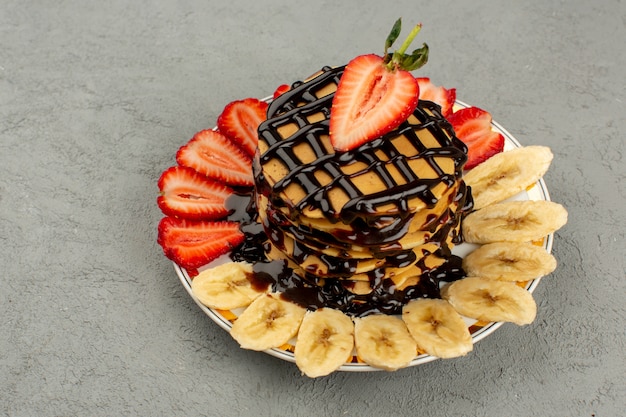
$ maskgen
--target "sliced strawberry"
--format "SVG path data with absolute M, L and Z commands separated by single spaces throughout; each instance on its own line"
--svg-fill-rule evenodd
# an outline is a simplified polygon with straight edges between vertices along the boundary
M 432 83 L 428 77 L 418 77 L 417 80 L 419 87 L 419 99 L 431 101 L 441 106 L 442 115 L 446 117 L 453 113 L 453 108 L 456 98 L 456 88 L 448 89 L 441 86 L 437 86 Z
M 283 85 L 278 86 L 275 91 L 274 90 L 273 97 L 274 99 L 278 98 L 278 97 L 291 89 L 291 87 L 290 86 L 286 84 L 281 84 Z
M 233 193 L 232 189 L 201 174 L 191 168 L 180 166 L 173 166 L 164 171 L 158 182 L 160 193 L 156 203 L 165 215 L 182 218 L 202 220 L 213 220 L 225 217 L 229 212 L 225 205 L 226 198 Z
M 387 53 L 388 48 L 394 43 L 400 32 L 402 22 L 398 18 L 385 43 L 385 53 L 383 57 L 372 54 L 359 56 L 350 61 L 343 72 L 333 99 L 330 115 L 329 136 L 334 149 L 340 152 L 350 150 L 387 133 L 399 126 L 415 109 L 418 103 L 419 87 L 417 81 L 409 71 L 419 68 L 426 63 L 428 56 L 428 48 L 425 44 L 410 55 L 404 53 L 421 28 L 421 25 L 416 25 L 398 51 Z
M 258 143 L 258 135 L 257 130 L 260 123 L 266 120 L 266 114 L 269 103 L 253 98 L 245 98 L 247 99 L 234 101 L 228 104 L 218 118 L 217 122 L 218 130 L 232 140 L 248 154 L 252 158 L 254 157 Z
M 208 177 L 232 186 L 253 186 L 252 159 L 220 132 L 209 130 L 204 130 L 195 134 L 190 141 L 179 149 L 176 155 L 176 159 L 179 165 L 191 168 Z
M 466 144 L 468 148 L 468 161 L 466 162 L 465 169 L 469 170 L 488 159 L 492 156 L 503 151 L 504 145 L 504 138 L 500 133 L 493 131 L 491 127 L 492 117 L 490 113 L 477 107 L 469 107 L 458 110 L 448 117 L 448 120 L 453 126 L 456 136 Z
M 330 139 L 334 148 L 339 151 L 347 151 L 383 135 L 398 127 L 416 109 L 419 89 L 414 77 L 409 72 L 400 70 L 390 71 L 384 66 L 383 58 L 376 55 L 371 54 L 357 57 L 347 65 L 338 85 L 337 90 L 332 103 L 330 121 Z
M 210 262 L 240 244 L 244 239 L 244 234 L 240 231 L 238 222 L 219 221 L 221 222 L 197 221 L 165 217 L 159 222 L 157 242 L 162 246 L 165 256 L 185 269 L 194 270 Z

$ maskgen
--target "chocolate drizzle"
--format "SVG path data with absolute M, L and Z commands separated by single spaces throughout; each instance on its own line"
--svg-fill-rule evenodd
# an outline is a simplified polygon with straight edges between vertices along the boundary
M 266 255 L 268 239 L 257 219 L 256 211 L 252 195 L 236 194 L 228 198 L 229 207 L 237 208 L 233 210 L 245 236 L 244 242 L 233 250 L 230 255 L 233 260 L 253 263 L 253 271 L 248 277 L 255 287 L 264 289 L 270 287 L 271 291 L 281 293 L 281 297 L 310 310 L 315 310 L 322 307 L 336 308 L 352 316 L 365 316 L 371 314 L 400 314 L 403 305 L 414 299 L 421 298 L 440 298 L 440 286 L 442 282 L 449 282 L 463 278 L 465 274 L 461 266 L 461 259 L 448 253 L 446 262 L 437 268 L 428 268 L 423 261 L 417 262 L 422 273 L 417 284 L 398 290 L 391 279 L 385 279 L 378 268 L 368 273 L 369 281 L 373 291 L 365 295 L 357 295 L 350 291 L 350 283 L 335 279 L 322 280 L 318 277 L 307 273 L 300 275 L 288 266 L 286 261 L 268 260 Z M 402 256 L 398 256 L 398 261 L 402 262 Z

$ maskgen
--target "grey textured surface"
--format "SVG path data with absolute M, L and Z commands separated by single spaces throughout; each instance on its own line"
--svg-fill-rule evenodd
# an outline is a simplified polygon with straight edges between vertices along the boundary
M 622 0 L 429 2 L 401 0 L 390 3 L 367 1 L 317 2 L 313 12 L 304 2 L 280 0 L 266 1 L 30 1 L 2 0 L 0 22 L 0 416 L 76 416 L 80 415 L 341 416 L 385 415 L 408 416 L 619 416 L 626 410 L 625 295 L 626 164 L 624 160 L 626 121 L 626 5 Z M 484 108 L 524 144 L 546 144 L 556 155 L 546 179 L 552 198 L 569 208 L 569 224 L 556 234 L 554 252 L 561 266 L 536 291 L 539 318 L 530 326 L 505 325 L 464 358 L 430 363 L 392 373 L 338 373 L 315 381 L 302 377 L 295 366 L 264 354 L 241 350 L 229 335 L 203 315 L 183 289 L 155 240 L 160 213 L 155 204 L 160 171 L 173 164 L 175 151 L 197 131 L 211 126 L 224 105 L 235 98 L 268 96 L 277 85 L 298 80 L 325 65 L 340 65 L 358 53 L 380 52 L 391 23 L 398 17 L 425 25 L 419 40 L 430 43 L 431 60 L 421 73 L 446 86 L 458 88 L 458 98 Z

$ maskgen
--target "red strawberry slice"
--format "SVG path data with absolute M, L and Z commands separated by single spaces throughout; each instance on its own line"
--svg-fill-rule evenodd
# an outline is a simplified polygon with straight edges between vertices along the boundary
M 219 221 L 221 222 L 195 221 L 184 219 L 177 219 L 170 217 L 164 217 L 159 223 L 157 241 L 162 247 L 166 257 L 186 269 L 194 270 L 210 262 L 240 244 L 244 239 L 244 234 L 240 231 L 238 222 Z
M 258 135 L 257 130 L 260 123 L 266 120 L 266 115 L 268 104 L 255 98 L 245 98 L 247 99 L 234 101 L 228 104 L 218 118 L 217 122 L 218 130 L 228 137 L 246 152 L 249 157 L 253 158 L 255 154 L 258 142 Z
M 419 99 L 431 101 L 441 106 L 442 116 L 447 117 L 453 112 L 453 108 L 456 98 L 456 88 L 448 89 L 441 86 L 437 86 L 432 83 L 428 77 L 418 77 L 417 80 L 419 87 Z
M 273 95 L 273 99 L 274 99 L 278 98 L 281 95 L 290 90 L 291 88 L 290 86 L 286 84 L 281 84 L 283 85 L 278 86 L 274 92 Z
M 398 127 L 415 110 L 418 100 L 419 87 L 414 77 L 409 72 L 400 70 L 390 71 L 384 66 L 383 58 L 376 55 L 371 54 L 360 56 L 354 59 L 347 65 L 339 83 L 332 103 L 330 121 L 330 139 L 333 146 L 337 151 L 347 151 L 383 135 Z
M 416 24 L 398 51 L 387 53 L 388 48 L 395 42 L 401 30 L 401 20 L 398 19 L 387 38 L 383 57 L 372 54 L 359 56 L 350 61 L 346 67 L 338 84 L 332 103 L 329 130 L 330 141 L 336 151 L 348 151 L 385 134 L 396 128 L 412 114 L 418 104 L 419 87 L 417 81 L 409 71 L 416 69 L 425 64 L 428 58 L 428 48 L 425 44 L 408 55 L 404 53 L 422 26 Z
M 229 212 L 225 205 L 226 198 L 233 193 L 232 189 L 201 174 L 191 168 L 180 166 L 173 166 L 164 171 L 157 184 L 160 190 L 160 195 L 157 199 L 157 204 L 164 214 L 168 216 L 201 220 L 213 220 L 225 217 Z
M 503 151 L 504 145 L 504 138 L 500 133 L 493 131 L 491 127 L 492 117 L 490 113 L 477 107 L 469 107 L 458 110 L 448 117 L 448 120 L 453 126 L 456 136 L 466 144 L 468 148 L 468 161 L 466 162 L 465 169 L 469 170 L 488 159 L 492 156 Z
M 253 186 L 252 160 L 238 147 L 222 133 L 211 130 L 204 130 L 195 134 L 190 141 L 179 149 L 176 155 L 176 159 L 179 165 L 191 168 L 208 177 L 232 186 Z

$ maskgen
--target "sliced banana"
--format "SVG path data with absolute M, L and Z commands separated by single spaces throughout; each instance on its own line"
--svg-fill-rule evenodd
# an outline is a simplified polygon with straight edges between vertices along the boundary
M 403 321 L 397 317 L 385 315 L 371 315 L 361 318 L 355 318 L 355 346 L 358 357 L 371 366 L 389 371 L 393 371 L 408 366 L 417 354 L 417 346 Z
M 550 148 L 543 146 L 527 146 L 497 154 L 471 170 L 464 176 L 464 180 L 467 185 L 471 186 L 475 209 L 479 209 L 494 203 L 500 202 L 517 194 L 538 181 L 547 171 L 553 158 Z
M 279 294 L 267 294 L 256 298 L 234 322 L 230 332 L 231 336 L 239 343 L 242 348 L 259 351 L 277 347 L 287 342 L 296 335 L 306 312 L 304 308 L 285 300 L 281 299 Z
M 567 212 L 564 207 L 557 203 L 541 200 L 535 201 L 530 200 L 526 201 L 516 201 L 493 204 L 471 213 L 465 218 L 462 224 L 462 233 L 466 242 L 483 244 L 502 241 L 526 242 L 541 239 L 547 235 L 561 228 L 567 221 Z
M 483 321 L 494 322 L 510 322 L 520 325 L 530 324 L 535 319 L 537 307 L 532 295 L 527 291 L 514 283 L 475 277 L 468 277 L 452 283 L 442 289 L 442 297 L 448 301 L 460 315 Z
M 229 310 L 247 306 L 260 295 L 265 291 L 261 289 L 254 287 L 252 282 L 246 277 L 253 272 L 252 264 L 245 262 L 229 262 L 203 271 L 192 280 L 191 287 L 193 295 L 204 305 L 208 307 L 225 310 Z
M 352 354 L 354 343 L 354 325 L 350 317 L 338 310 L 327 308 L 322 308 L 312 312 L 307 313 L 302 322 L 297 338 L 294 354 L 296 365 L 306 375 L 312 378 L 328 375 L 336 370 L 348 360 Z
M 472 339 L 467 325 L 461 316 L 446 300 L 438 299 L 424 299 L 414 300 L 405 305 L 402 312 L 402 319 L 420 349 L 433 356 L 444 358 L 450 358 L 464 356 L 473 349 Z
M 525 281 L 538 278 L 553 272 L 557 266 L 557 260 L 542 247 L 527 243 L 511 242 L 497 242 L 483 245 L 465 257 L 462 266 L 468 276 L 475 276 L 506 281 Z

